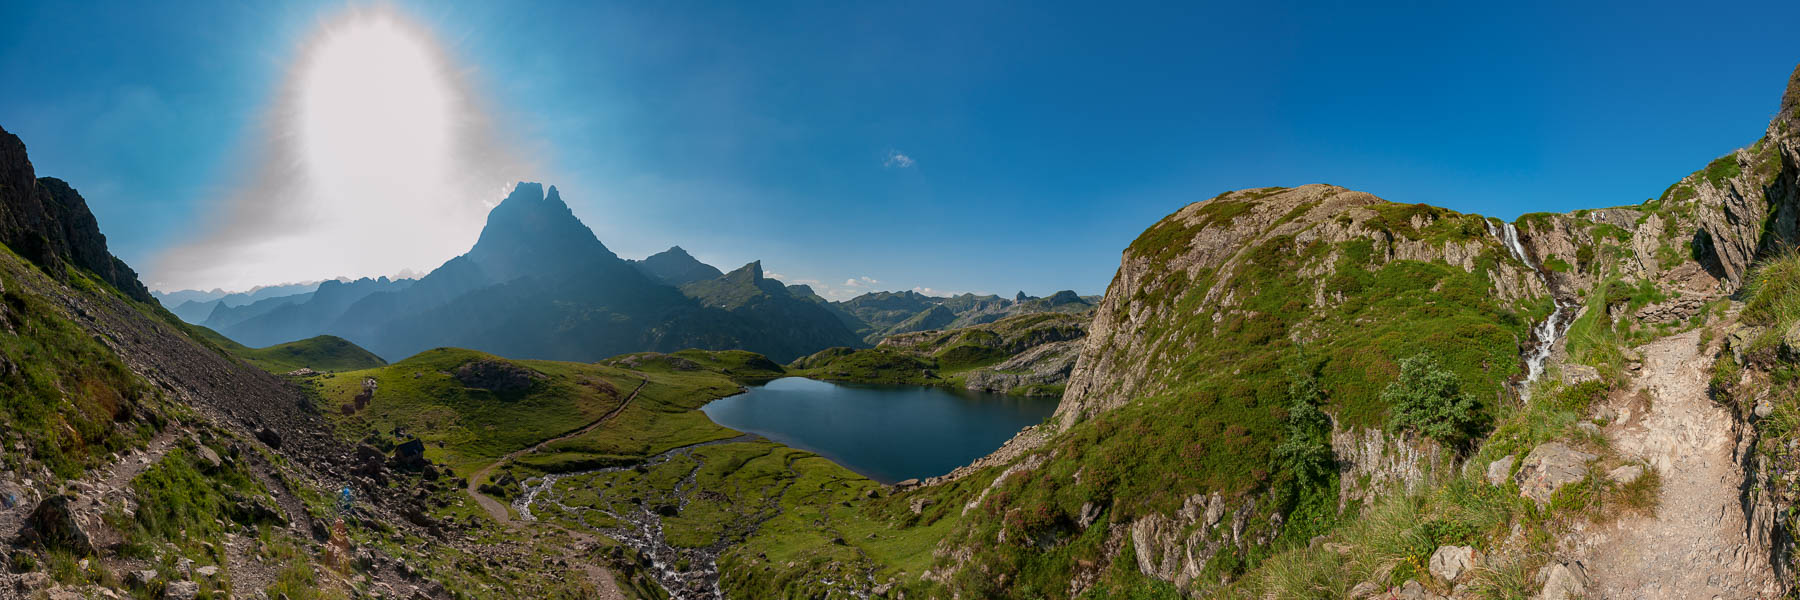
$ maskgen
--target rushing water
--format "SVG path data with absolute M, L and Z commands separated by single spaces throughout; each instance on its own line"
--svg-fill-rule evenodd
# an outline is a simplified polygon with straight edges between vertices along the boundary
M 701 408 L 715 423 L 819 454 L 872 479 L 886 483 L 942 475 L 995 450 L 1024 427 L 1040 423 L 1054 412 L 1057 403 L 1054 399 L 1016 397 L 936 387 L 851 385 L 796 378 L 784 378 L 748 388 L 745 393 L 714 401 Z
M 1543 373 L 1547 360 L 1553 352 L 1556 343 L 1567 331 L 1574 321 L 1575 305 L 1557 296 L 1544 268 L 1535 261 L 1522 245 L 1516 228 L 1511 222 L 1498 229 L 1489 221 L 1488 226 L 1489 232 L 1504 243 L 1515 258 L 1527 266 L 1543 282 L 1553 301 L 1553 311 L 1547 318 L 1534 327 L 1531 343 L 1525 354 L 1527 377 L 1519 386 L 1520 398 L 1529 399 L 1530 387 Z

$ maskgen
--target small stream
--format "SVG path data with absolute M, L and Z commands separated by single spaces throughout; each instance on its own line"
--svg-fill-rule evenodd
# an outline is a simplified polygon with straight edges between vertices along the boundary
M 1549 316 L 1533 327 L 1532 336 L 1524 353 L 1527 370 L 1526 378 L 1517 384 L 1517 390 L 1522 400 L 1529 401 L 1531 385 L 1541 376 L 1557 342 L 1565 335 L 1575 319 L 1578 305 L 1565 300 L 1556 294 L 1548 273 L 1523 247 L 1516 226 L 1509 222 L 1498 228 L 1489 220 L 1486 227 L 1490 234 L 1504 243 L 1514 257 L 1532 270 L 1543 283 L 1553 302 L 1553 311 Z
M 523 493 L 512 504 L 522 520 L 535 521 L 539 518 L 530 511 L 534 504 L 549 504 L 573 516 L 587 529 L 601 533 L 638 551 L 651 562 L 650 575 L 674 598 L 724 598 L 718 583 L 717 559 L 735 540 L 722 539 L 705 548 L 678 548 L 668 543 L 664 534 L 662 518 L 655 510 L 656 503 L 648 499 L 636 504 L 626 503 L 633 509 L 616 512 L 602 508 L 565 505 L 554 488 L 557 482 L 572 477 L 580 477 L 653 467 L 682 456 L 692 457 L 693 450 L 709 446 L 733 443 L 765 441 L 761 436 L 746 434 L 731 438 L 684 446 L 667 451 L 632 465 L 533 477 L 522 482 Z M 677 513 L 687 507 L 701 465 L 697 464 L 666 495 L 676 501 Z M 587 519 L 588 513 L 598 513 L 616 521 L 619 526 L 609 527 L 592 524 Z

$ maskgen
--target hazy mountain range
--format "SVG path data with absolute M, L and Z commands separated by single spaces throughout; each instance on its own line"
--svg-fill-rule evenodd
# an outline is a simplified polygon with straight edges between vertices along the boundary
M 342 336 L 392 361 L 438 346 L 467 347 L 512 357 L 591 361 L 625 352 L 691 349 L 749 349 L 783 362 L 830 347 L 865 347 L 893 334 L 988 323 L 1010 315 L 1034 312 L 1079 312 L 1091 309 L 1092 302 L 1066 290 L 1045 298 L 965 295 L 941 298 L 912 292 L 876 292 L 841 302 L 826 301 L 806 285 L 790 285 L 765 277 L 759 260 L 727 273 L 699 261 L 678 246 L 638 261 L 619 258 L 570 212 L 556 187 L 522 182 L 491 214 L 474 248 L 419 279 L 362 279 L 267 287 L 244 293 L 182 291 L 156 295 L 181 319 L 211 328 L 246 346 L 263 347 L 321 335 Z

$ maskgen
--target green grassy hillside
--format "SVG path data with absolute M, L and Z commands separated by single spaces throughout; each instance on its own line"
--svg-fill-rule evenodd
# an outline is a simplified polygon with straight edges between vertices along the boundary
M 326 335 L 260 348 L 249 348 L 205 327 L 190 324 L 189 331 L 229 354 L 244 360 L 261 369 L 275 373 L 287 373 L 303 368 L 309 368 L 318 371 L 339 371 L 365 369 L 387 365 L 386 361 L 349 341 L 335 336 Z

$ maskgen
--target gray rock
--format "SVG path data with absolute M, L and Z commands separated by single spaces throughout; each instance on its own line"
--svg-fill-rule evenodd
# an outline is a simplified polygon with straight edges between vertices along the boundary
M 1638 465 L 1626 465 L 1613 469 L 1607 473 L 1607 477 L 1618 484 L 1625 485 L 1631 484 L 1641 477 L 1644 472 L 1643 467 Z
M 1441 546 L 1432 555 L 1429 560 L 1429 570 L 1435 576 L 1446 582 L 1455 582 L 1459 576 L 1468 570 L 1474 564 L 1474 549 L 1469 546 Z
M 1765 399 L 1759 399 L 1753 410 L 1753 414 L 1759 419 L 1768 417 L 1773 411 L 1773 405 Z
M 914 497 L 910 503 L 910 508 L 914 515 L 922 514 L 925 508 L 935 504 L 937 500 L 927 497 Z
M 1369 581 L 1365 581 L 1357 584 L 1349 590 L 1348 597 L 1351 600 L 1366 600 L 1375 597 L 1383 591 L 1379 585 Z
M 1548 503 L 1554 493 L 1563 486 L 1579 481 L 1586 475 L 1588 462 L 1597 459 L 1596 455 L 1576 450 L 1560 442 L 1548 442 L 1532 450 L 1526 457 L 1515 478 L 1521 489 L 1521 494 L 1540 503 Z
M 1489 483 L 1496 486 L 1502 485 L 1507 480 L 1511 473 L 1511 470 L 1516 460 L 1515 456 L 1509 455 L 1489 463 L 1486 472 L 1486 478 Z
M 1601 377 L 1596 368 L 1590 366 L 1577 364 L 1568 364 L 1561 367 L 1561 380 L 1565 385 L 1573 386 L 1592 381 L 1598 381 Z
M 196 576 L 207 578 L 217 577 L 219 571 L 219 567 L 212 565 L 208 565 L 195 569 Z
M 167 600 L 193 600 L 198 597 L 199 587 L 197 583 L 190 581 L 178 581 L 171 582 L 166 586 L 162 597 Z
M 1578 562 L 1554 563 L 1539 570 L 1538 579 L 1544 586 L 1534 600 L 1573 600 L 1584 597 L 1589 581 L 1585 568 Z
M 1399 600 L 1435 600 L 1439 597 L 1427 590 L 1416 580 L 1409 580 L 1404 584 L 1393 591 L 1393 597 Z
M 67 495 L 54 495 L 40 502 L 27 518 L 30 539 L 34 540 L 48 548 L 67 550 L 79 556 L 93 555 L 96 551 L 84 525 L 73 510 L 74 497 Z
M 223 462 L 217 453 L 209 447 L 203 444 L 198 444 L 195 455 L 199 462 L 202 469 L 208 472 L 215 472 L 223 466 Z
M 153 570 L 142 570 L 132 571 L 128 577 L 128 582 L 135 585 L 142 586 L 147 586 L 157 578 L 157 572 Z
M 1785 358 L 1791 361 L 1796 360 L 1800 360 L 1800 321 L 1787 328 L 1782 337 L 1781 351 Z

